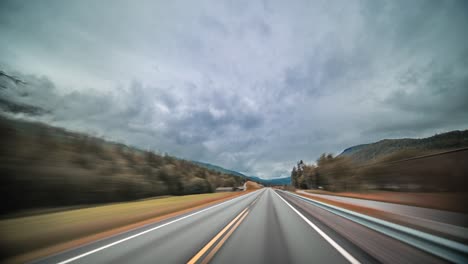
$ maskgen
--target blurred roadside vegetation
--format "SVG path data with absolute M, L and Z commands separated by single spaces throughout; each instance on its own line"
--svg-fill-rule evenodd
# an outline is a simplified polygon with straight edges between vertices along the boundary
M 129 202 L 115 203 L 72 210 L 66 210 L 23 217 L 0 219 L 0 263 L 4 263 L 2 257 L 6 259 L 5 263 L 27 263 L 32 260 L 49 255 L 115 234 L 176 215 L 200 206 L 204 206 L 240 195 L 242 193 L 228 192 L 222 193 L 213 193 L 165 197 L 160 197 Z
M 78 133 L 71 132 L 42 124 L 8 119 L 0 116 L 0 192 L 2 196 L 2 204 L 0 214 L 5 215 L 19 210 L 70 206 L 127 201 L 162 195 L 181 195 L 214 192 L 217 187 L 229 187 L 243 184 L 243 178 L 210 170 L 188 161 L 179 159 L 166 155 L 161 155 Z
M 438 148 L 415 148 L 401 145 L 399 149 L 393 149 L 390 154 L 380 155 L 367 155 L 373 158 L 363 159 L 362 153 L 377 149 L 374 144 L 370 150 L 365 148 L 357 158 L 353 158 L 353 155 L 340 155 L 335 157 L 331 154 L 322 154 L 315 164 L 305 164 L 302 160 L 294 167 L 291 173 L 293 187 L 304 189 L 322 189 L 334 192 L 345 192 L 377 190 L 411 192 L 443 192 L 464 193 L 468 192 L 468 150 L 466 146 L 468 142 L 468 131 L 456 131 L 447 133 L 447 139 L 439 135 L 435 137 L 440 141 L 433 144 Z M 446 140 L 447 144 L 441 143 L 440 139 Z M 387 152 L 381 149 L 382 154 Z

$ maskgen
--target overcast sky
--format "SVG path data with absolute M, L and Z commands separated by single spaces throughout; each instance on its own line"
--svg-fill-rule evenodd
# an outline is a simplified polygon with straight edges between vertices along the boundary
M 313 162 L 323 152 L 338 153 L 349 146 L 376 141 L 384 138 L 421 137 L 451 130 L 468 128 L 468 1 L 373 1 L 268 1 L 239 0 L 225 1 L 100 1 L 1 0 L 0 5 L 0 69 L 29 81 L 28 85 L 16 89 L 1 89 L 1 97 L 45 108 L 47 114 L 32 118 L 52 124 L 184 158 L 212 163 L 248 174 L 267 178 L 287 176 L 297 159 Z

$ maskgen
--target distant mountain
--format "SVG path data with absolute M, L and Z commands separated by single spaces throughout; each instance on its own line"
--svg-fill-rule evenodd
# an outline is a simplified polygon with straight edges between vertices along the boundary
M 236 171 L 231 170 L 215 165 L 207 163 L 196 161 L 190 161 L 200 166 L 219 172 L 223 173 L 228 174 L 239 176 L 244 178 L 248 178 L 250 177 Z
M 277 178 L 269 179 L 265 179 L 253 176 L 249 176 L 247 177 L 253 181 L 254 181 L 266 186 L 281 185 L 290 185 L 291 183 L 291 179 L 288 175 L 288 177 Z
M 339 156 L 347 156 L 358 162 L 366 162 L 371 161 L 403 151 L 406 151 L 408 155 L 413 155 L 413 156 L 433 153 L 435 152 L 468 147 L 468 130 L 460 131 L 457 130 L 441 134 L 438 134 L 427 138 L 417 139 L 406 138 L 402 139 L 385 139 L 374 143 L 358 145 L 345 149 Z
M 350 147 L 344 150 L 340 155 L 351 155 L 355 153 L 369 145 L 370 144 L 360 144 L 362 145 L 358 145 Z
M 195 161 L 191 161 L 194 163 L 200 166 L 219 172 L 226 174 L 234 175 L 242 177 L 261 184 L 266 186 L 277 185 L 290 185 L 291 183 L 291 178 L 289 177 L 277 178 L 269 179 L 265 179 L 254 176 L 248 176 L 233 170 L 225 169 L 225 168 L 207 163 Z

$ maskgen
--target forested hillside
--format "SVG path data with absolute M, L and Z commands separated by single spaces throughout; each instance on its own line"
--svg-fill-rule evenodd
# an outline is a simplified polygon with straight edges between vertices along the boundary
M 212 192 L 219 186 L 236 186 L 243 183 L 243 178 L 236 176 L 210 170 L 190 162 L 169 156 L 164 156 L 123 145 L 41 124 L 15 120 L 0 117 L 0 191 L 3 203 L 0 213 L 4 214 L 16 210 L 31 208 L 66 206 L 124 201 L 162 195 L 179 195 Z
M 415 156 L 434 153 L 459 148 L 468 147 L 468 130 L 459 131 L 457 130 L 420 139 L 412 139 L 408 138 L 402 139 L 385 139 L 374 143 L 359 145 L 348 148 L 341 153 L 340 156 L 346 156 L 357 162 L 371 162 L 382 158 L 386 156 L 392 155 L 398 152 L 404 151 L 407 153 L 400 153 L 399 158 L 407 158 Z
M 201 162 L 195 161 L 193 162 L 205 168 L 223 173 L 228 174 L 239 176 L 245 179 L 247 179 L 263 185 L 266 186 L 286 185 L 290 185 L 291 183 L 291 179 L 290 177 L 286 177 L 267 179 L 261 178 L 254 176 L 248 176 L 243 174 L 236 171 L 226 169 L 219 166 Z
M 322 154 L 317 160 L 315 164 L 306 164 L 301 161 L 294 167 L 291 173 L 292 184 L 297 188 L 310 189 L 321 188 L 331 191 L 389 190 L 398 191 L 452 192 L 467 192 L 468 152 L 468 130 L 463 131 L 454 131 L 422 139 L 402 139 L 384 140 L 374 143 L 355 146 L 347 149 L 341 154 L 335 157 L 331 154 Z

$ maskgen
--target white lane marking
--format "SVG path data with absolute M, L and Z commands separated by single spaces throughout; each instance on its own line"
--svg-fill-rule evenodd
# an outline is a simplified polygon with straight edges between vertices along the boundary
M 182 217 L 171 221 L 167 223 L 160 225 L 133 235 L 114 242 L 84 253 L 69 259 L 63 260 L 65 261 L 58 262 L 58 264 L 66 264 L 89 255 L 105 249 L 121 243 L 134 238 L 150 232 L 161 228 L 174 223 L 193 216 L 209 210 L 220 206 L 227 203 L 232 202 L 245 196 L 243 195 L 233 199 L 220 203 L 196 212 Z M 255 191 L 252 195 L 257 192 L 259 191 Z
M 313 223 L 297 210 L 282 197 L 277 193 L 274 191 L 275 194 L 284 202 L 297 214 L 308 224 L 318 233 L 342 255 L 351 263 L 356 264 L 360 264 L 360 262 L 338 244 L 325 233 L 320 229 Z

